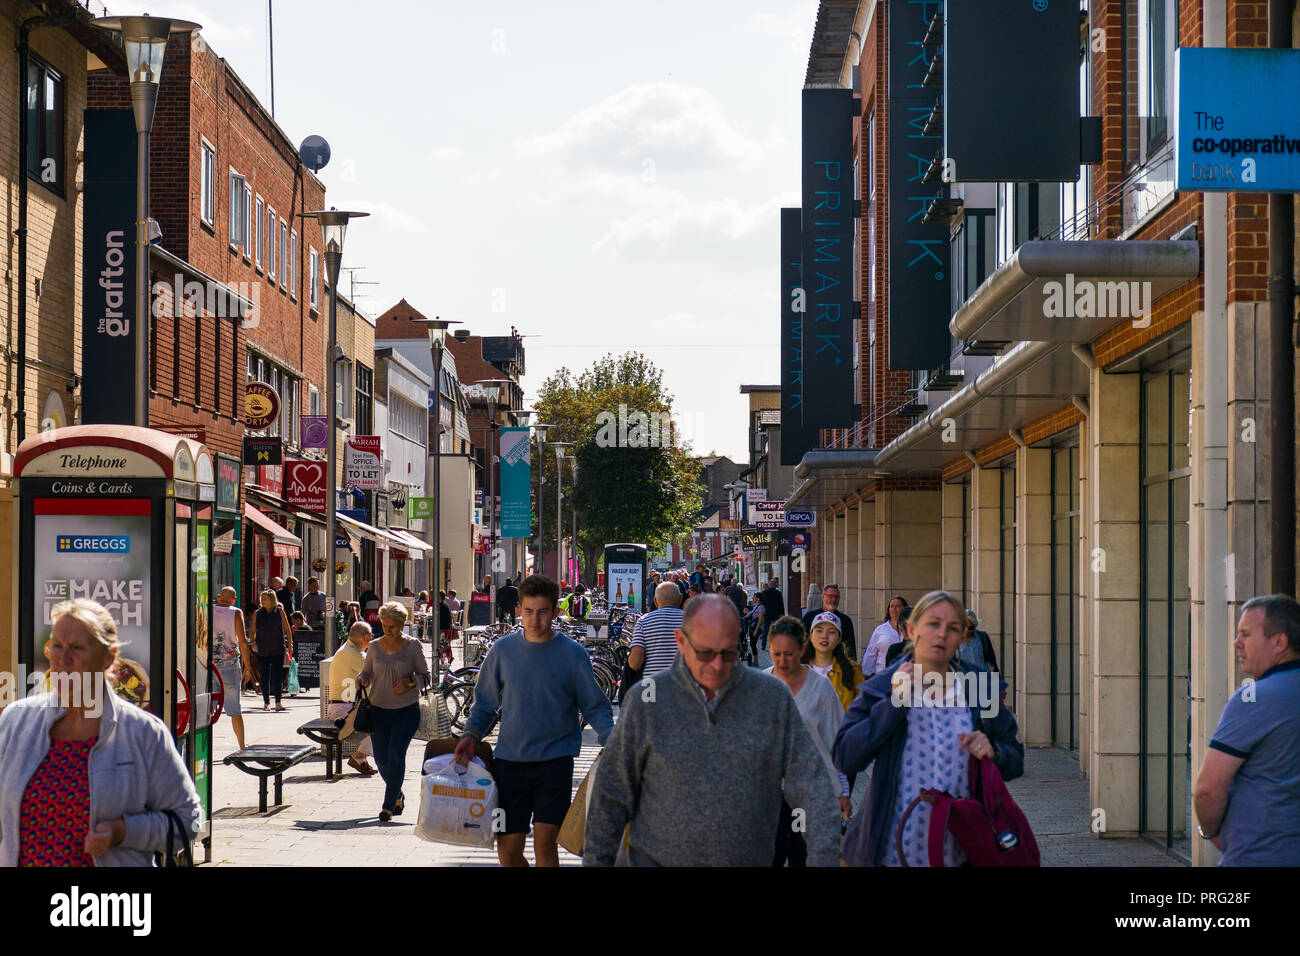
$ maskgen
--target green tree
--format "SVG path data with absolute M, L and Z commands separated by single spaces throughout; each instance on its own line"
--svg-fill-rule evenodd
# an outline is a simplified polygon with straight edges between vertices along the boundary
M 540 420 L 551 425 L 545 440 L 573 442 L 577 463 L 576 488 L 571 468 L 565 466 L 562 478 L 565 495 L 563 536 L 570 533 L 572 508 L 576 507 L 584 583 L 591 584 L 605 543 L 640 542 L 654 550 L 689 532 L 702 501 L 698 481 L 698 465 L 691 459 L 689 447 L 678 442 L 672 424 L 672 396 L 664 389 L 661 371 L 641 352 L 628 352 L 617 357 L 608 354 L 578 375 L 563 367 L 543 383 L 535 406 Z M 544 547 L 549 554 L 555 549 L 555 456 L 548 447 L 540 460 L 544 478 L 545 512 Z

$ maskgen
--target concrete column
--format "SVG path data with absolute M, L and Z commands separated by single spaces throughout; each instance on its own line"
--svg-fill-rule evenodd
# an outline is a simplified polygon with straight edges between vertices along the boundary
M 859 534 L 860 508 L 856 506 L 847 510 L 845 535 L 846 541 L 846 563 L 844 580 L 840 582 L 843 589 L 842 606 L 847 614 L 855 621 L 859 619 L 860 594 L 858 576 L 860 539 Z
M 1095 368 L 1090 374 L 1090 426 L 1088 430 L 1088 516 L 1091 551 L 1084 566 L 1089 569 L 1091 612 L 1088 617 L 1091 674 L 1083 689 L 1089 696 L 1091 750 L 1088 771 L 1091 808 L 1105 810 L 1105 836 L 1133 836 L 1139 830 L 1140 622 L 1141 601 L 1140 464 L 1140 375 L 1108 375 Z
M 1092 670 L 1091 620 L 1093 615 L 1091 558 L 1092 548 L 1091 505 L 1089 495 L 1089 422 L 1085 420 L 1079 424 L 1080 453 L 1078 458 L 1079 470 L 1079 538 L 1076 544 L 1077 591 L 1079 606 L 1079 658 L 1076 664 L 1077 685 L 1080 689 L 1078 702 L 1080 710 L 1078 735 L 1080 772 L 1087 777 L 1090 763 L 1091 739 L 1090 681 Z
M 971 552 L 971 567 L 970 590 L 973 603 L 972 608 L 979 617 L 982 629 L 988 633 L 995 649 L 1001 648 L 1000 637 L 1003 631 L 999 599 L 1001 576 L 999 549 L 1000 525 L 999 502 L 999 488 L 1000 472 L 996 469 L 985 469 L 977 467 L 972 472 L 970 506 L 972 511 L 970 548 Z M 999 666 L 1005 668 L 1005 664 L 999 659 Z
M 962 539 L 965 516 L 963 509 L 963 484 L 959 482 L 945 482 L 941 488 L 941 535 L 942 557 L 941 579 L 944 588 L 955 594 L 959 592 L 962 579 L 962 565 L 967 558 Z
M 941 536 L 940 520 L 941 506 L 939 490 L 894 490 L 879 490 L 876 499 L 876 530 L 877 576 L 889 594 L 900 593 L 912 604 L 928 591 L 940 588 L 942 579 Z
M 1016 477 L 1016 635 L 1016 710 L 1022 742 L 1030 747 L 1051 745 L 1051 710 L 1054 704 L 1051 693 L 1052 596 L 1051 563 L 1051 449 L 1022 447 L 1017 450 Z
M 858 614 L 853 618 L 857 637 L 859 659 L 865 648 L 865 643 L 870 637 L 869 623 L 873 626 L 880 618 L 878 612 L 879 600 L 876 581 L 876 564 L 877 560 L 875 515 L 876 507 L 874 498 L 862 501 L 859 507 L 859 573 L 860 597 Z

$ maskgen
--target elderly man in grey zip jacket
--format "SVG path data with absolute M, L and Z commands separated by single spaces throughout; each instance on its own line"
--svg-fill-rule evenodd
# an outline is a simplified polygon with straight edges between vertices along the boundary
M 614 865 L 626 826 L 630 825 L 627 863 L 650 866 L 771 866 L 782 797 L 795 811 L 795 824 L 804 830 L 810 866 L 837 866 L 840 837 L 840 810 L 823 761 L 786 685 L 778 679 L 725 659 L 720 651 L 734 655 L 739 637 L 739 618 L 733 603 L 721 594 L 704 594 L 689 601 L 676 636 L 680 654 L 672 668 L 645 677 L 629 695 L 595 770 L 584 843 L 584 865 Z
M 198 794 L 166 725 L 159 718 L 109 692 L 102 693 L 103 707 L 99 736 L 89 756 L 90 824 L 123 819 L 126 828 L 121 841 L 93 860 L 97 866 L 129 867 L 154 865 L 153 854 L 167 849 L 168 819 L 164 811 L 175 811 L 192 836 L 198 832 L 201 811 Z M 0 867 L 17 866 L 20 807 L 28 782 L 50 749 L 50 727 L 67 712 L 55 703 L 53 693 L 43 693 L 14 702 L 0 712 Z

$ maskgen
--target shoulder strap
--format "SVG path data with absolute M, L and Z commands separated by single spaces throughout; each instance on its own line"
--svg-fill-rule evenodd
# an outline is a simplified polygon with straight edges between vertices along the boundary
M 944 842 L 952 800 L 945 794 L 941 794 L 933 800 L 927 841 L 929 862 L 931 867 L 944 867 Z

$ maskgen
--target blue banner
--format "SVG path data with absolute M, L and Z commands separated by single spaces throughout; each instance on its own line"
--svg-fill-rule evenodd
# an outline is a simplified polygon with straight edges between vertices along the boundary
M 501 538 L 532 538 L 531 508 L 530 429 L 526 427 L 502 427 L 499 432 L 499 480 L 501 504 Z

